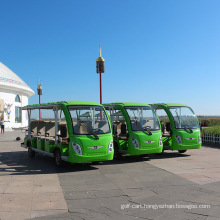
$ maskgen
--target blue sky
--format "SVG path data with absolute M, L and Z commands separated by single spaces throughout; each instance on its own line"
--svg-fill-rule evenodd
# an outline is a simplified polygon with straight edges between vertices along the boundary
M 42 102 L 66 100 L 85 100 L 99 102 L 99 78 L 95 68 L 95 61 L 99 54 L 99 43 L 102 48 L 102 55 L 105 59 L 106 71 L 103 75 L 103 102 L 127 101 L 148 103 L 167 102 L 174 102 L 187 104 L 191 106 L 197 114 L 214 115 L 220 115 L 220 33 L 220 1 L 205 0 L 142 0 L 105 0 L 99 1 L 84 0 L 80 1 L 72 0 L 18 0 L 0 0 L 0 26 L 1 30 L 0 39 L 0 61 L 22 78 L 36 92 L 37 82 L 40 78 L 43 82 L 43 91 Z M 29 103 L 33 104 L 38 102 L 37 94 L 29 99 Z

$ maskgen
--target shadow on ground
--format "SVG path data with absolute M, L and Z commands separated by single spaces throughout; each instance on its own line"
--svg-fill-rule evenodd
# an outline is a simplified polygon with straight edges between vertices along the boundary
M 33 158 L 29 158 L 27 152 L 23 151 L 17 151 L 13 152 L 8 152 L 0 153 L 0 176 L 3 175 L 20 175 L 39 174 L 43 174 L 58 173 L 62 172 L 63 173 L 68 172 L 87 171 L 97 169 L 89 164 L 70 164 L 66 163 L 63 165 L 65 166 L 60 168 L 56 167 L 55 163 L 53 158 L 45 156 L 38 154 Z
M 175 158 L 180 157 L 178 158 L 183 158 L 191 156 L 190 151 L 188 151 L 182 154 L 177 152 L 178 151 L 170 151 L 166 152 L 166 151 L 162 154 L 153 154 L 149 155 L 149 158 L 152 159 L 162 159 L 171 158 Z
M 220 144 L 208 143 L 204 143 L 204 146 L 201 147 L 207 147 L 211 148 L 220 149 Z
M 53 158 L 38 154 L 33 158 L 29 158 L 29 157 L 26 151 L 15 151 L 13 152 L 4 152 L 0 153 L 0 176 L 5 175 L 20 175 L 39 174 L 62 173 L 95 170 L 99 168 L 93 165 L 101 164 L 101 166 L 105 165 L 122 164 L 131 163 L 135 163 L 152 160 L 153 159 L 161 159 L 179 157 L 187 157 L 191 155 L 185 154 L 181 154 L 172 152 L 161 154 L 157 154 L 137 156 L 122 156 L 121 158 L 115 159 L 111 161 L 100 162 L 79 164 L 74 164 L 64 163 L 63 167 L 60 168 L 55 165 Z

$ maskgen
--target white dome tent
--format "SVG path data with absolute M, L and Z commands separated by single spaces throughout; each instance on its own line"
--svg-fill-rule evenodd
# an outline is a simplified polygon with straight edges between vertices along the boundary
M 4 117 L 5 125 L 5 130 L 12 130 L 12 128 L 16 128 L 25 127 L 28 125 L 27 114 L 27 112 L 21 110 L 21 107 L 28 105 L 28 98 L 34 95 L 35 94 L 33 90 L 18 76 L 6 66 L 2 63 L 0 61 L 0 119 Z

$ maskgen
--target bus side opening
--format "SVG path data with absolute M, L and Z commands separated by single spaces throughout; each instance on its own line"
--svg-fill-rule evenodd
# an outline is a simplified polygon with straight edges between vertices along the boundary
M 126 140 L 128 139 L 128 135 L 127 126 L 124 116 L 121 110 L 115 107 L 113 108 L 107 108 L 107 112 L 108 112 L 110 116 L 113 129 L 113 133 L 115 138 L 119 140 Z
M 163 109 L 156 109 L 156 112 L 160 120 L 162 133 L 162 137 L 171 137 L 171 124 L 168 116 L 165 110 Z

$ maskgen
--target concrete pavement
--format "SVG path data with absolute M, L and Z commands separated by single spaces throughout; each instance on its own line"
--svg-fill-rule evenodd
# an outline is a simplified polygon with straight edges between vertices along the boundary
M 25 219 L 42 216 L 67 212 L 68 209 L 62 192 L 53 162 L 51 158 L 39 157 L 32 159 L 28 158 L 26 149 L 20 147 L 21 141 L 15 141 L 16 137 L 21 137 L 23 140 L 24 134 L 19 131 L 15 131 L 13 132 L 6 132 L 0 135 L 0 219 Z
M 52 159 L 44 156 L 38 155 L 33 159 L 28 158 L 26 150 L 20 147 L 20 143 L 12 140 L 15 136 L 21 136 L 18 130 L 17 132 L 5 134 L 4 138 L 0 135 L 0 219 L 28 219 L 32 218 L 41 219 L 159 219 L 157 220 L 166 219 L 202 219 L 211 220 L 220 219 L 220 178 L 219 174 L 220 166 L 219 158 L 220 154 L 220 148 L 204 147 L 200 150 L 191 150 L 183 154 L 169 151 L 163 155 L 151 155 L 148 157 L 125 157 L 121 160 L 112 161 L 101 163 L 97 165 L 67 164 L 62 168 L 56 168 Z

